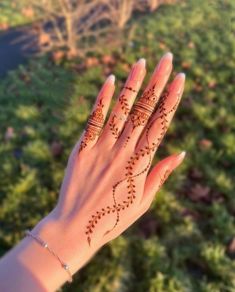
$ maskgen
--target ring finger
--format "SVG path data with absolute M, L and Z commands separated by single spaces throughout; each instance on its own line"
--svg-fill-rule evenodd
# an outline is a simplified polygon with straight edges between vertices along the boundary
M 126 82 L 113 109 L 105 126 L 101 136 L 98 142 L 111 146 L 115 143 L 119 136 L 122 130 L 138 92 L 144 79 L 146 73 L 145 64 L 146 63 L 145 59 L 141 58 L 137 63 L 133 65 L 133 66 Z

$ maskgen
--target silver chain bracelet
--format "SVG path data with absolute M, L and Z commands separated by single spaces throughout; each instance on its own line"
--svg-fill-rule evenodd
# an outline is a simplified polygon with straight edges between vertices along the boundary
M 69 267 L 66 263 L 62 261 L 58 255 L 49 247 L 47 243 L 37 236 L 33 234 L 30 230 L 26 230 L 25 233 L 26 235 L 31 237 L 39 244 L 44 248 L 48 250 L 60 263 L 63 269 L 68 273 L 69 277 L 68 283 L 69 282 L 71 283 L 73 279 L 72 280 L 72 275 Z

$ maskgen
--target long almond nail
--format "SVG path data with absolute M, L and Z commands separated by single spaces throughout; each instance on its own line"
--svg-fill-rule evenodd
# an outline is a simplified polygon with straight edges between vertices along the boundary
M 170 87 L 170 91 L 175 91 L 177 95 L 181 95 L 184 89 L 185 75 L 184 73 L 178 73 L 175 78 L 173 82 L 171 83 Z
M 162 71 L 163 69 L 163 72 L 167 73 L 172 68 L 173 54 L 169 52 L 165 54 L 161 59 L 156 69 L 158 71 Z
M 139 79 L 139 75 L 140 75 L 145 71 L 146 61 L 144 58 L 140 58 L 134 65 L 132 69 L 128 79 L 127 81 L 132 80 L 130 79 L 134 80 Z
M 112 84 L 116 83 L 115 82 L 115 77 L 112 73 L 111 75 L 109 75 L 106 81 L 106 82 L 110 82 Z
M 171 169 L 173 170 L 181 164 L 184 159 L 186 155 L 186 151 L 182 151 L 180 154 L 176 155 L 174 159 L 172 160 L 171 165 Z
M 146 59 L 144 58 L 140 58 L 137 62 L 136 64 L 140 64 L 145 67 L 146 65 Z

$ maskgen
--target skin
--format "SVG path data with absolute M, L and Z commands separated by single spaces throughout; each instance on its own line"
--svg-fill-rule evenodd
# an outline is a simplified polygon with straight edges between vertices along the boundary
M 177 74 L 169 86 L 165 87 L 172 71 L 172 53 L 166 53 L 156 67 L 142 95 L 137 99 L 137 95 L 146 74 L 145 59 L 140 59 L 132 68 L 130 74 L 109 117 L 107 115 L 115 87 L 115 79 L 113 75 L 108 77 L 99 93 L 85 129 L 70 155 L 60 191 L 58 202 L 52 211 L 32 229 L 32 233 L 44 240 L 63 261 L 69 265 L 71 273 L 74 274 L 85 265 L 102 246 L 118 236 L 131 225 L 148 210 L 157 192 L 173 170 L 181 164 L 185 156 L 185 152 L 169 156 L 150 169 L 152 161 L 156 151 L 168 128 L 179 103 L 184 89 L 185 77 L 183 73 Z M 22 241 L 2 258 L 0 262 L 0 291 L 55 291 L 69 279 L 68 274 L 51 254 L 30 237 L 25 237 Z

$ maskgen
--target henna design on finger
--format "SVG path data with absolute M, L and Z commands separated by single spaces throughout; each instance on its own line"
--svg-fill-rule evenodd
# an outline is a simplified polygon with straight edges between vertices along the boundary
M 133 89 L 132 87 L 124 86 L 123 88 L 128 90 L 134 93 L 137 93 L 137 90 Z
M 117 119 L 116 115 L 115 113 L 111 119 L 110 123 L 109 124 L 111 132 L 115 138 L 116 139 L 118 139 L 120 133 L 119 128 L 118 128 L 115 120 Z
M 160 182 L 158 188 L 158 192 L 162 186 L 169 176 L 171 172 L 168 168 L 167 171 L 166 169 L 162 178 L 160 178 Z
M 87 125 L 86 127 L 84 136 L 80 146 L 79 151 L 80 152 L 85 148 L 86 148 L 89 142 L 95 140 L 97 136 L 99 136 L 103 126 L 104 122 L 104 117 L 103 110 L 104 104 L 102 103 L 102 99 L 100 99 L 95 110 L 93 111 L 88 119 Z
M 95 215 L 92 215 L 91 219 L 86 227 L 86 231 L 87 239 L 89 246 L 91 243 L 91 237 L 94 230 L 95 226 L 102 217 L 108 214 L 116 213 L 116 219 L 114 224 L 111 229 L 106 231 L 103 236 L 107 235 L 109 233 L 117 226 L 120 219 L 120 212 L 128 208 L 132 204 L 133 204 L 136 198 L 136 185 L 135 178 L 148 172 L 153 158 L 152 152 L 154 153 L 159 146 L 163 137 L 165 134 L 168 127 L 169 122 L 168 118 L 169 114 L 176 110 L 180 100 L 180 94 L 178 94 L 178 98 L 176 102 L 172 108 L 167 111 L 166 106 L 166 101 L 169 95 L 168 91 L 164 92 L 159 101 L 157 109 L 154 115 L 156 116 L 149 123 L 146 128 L 146 139 L 147 145 L 143 147 L 137 152 L 131 156 L 127 163 L 125 175 L 124 179 L 120 180 L 115 184 L 113 185 L 112 192 L 113 201 L 114 203 L 112 207 L 108 206 L 106 208 L 102 208 L 101 211 L 97 211 Z M 152 126 L 159 118 L 160 120 L 161 130 L 157 139 L 156 143 L 149 141 L 149 132 Z M 127 198 L 120 203 L 117 202 L 116 197 L 116 191 L 118 186 L 125 181 L 127 182 Z M 147 155 L 148 155 L 148 163 L 142 170 L 135 174 L 134 171 L 134 167 L 139 159 Z M 159 188 L 160 188 L 171 172 L 167 169 L 163 176 L 160 180 Z
M 156 89 L 157 83 L 154 84 L 154 85 L 147 90 L 144 91 L 144 92 L 135 105 L 134 105 L 132 110 L 129 116 L 132 126 L 132 131 L 133 133 L 134 129 L 140 126 L 145 126 L 146 123 L 154 110 L 155 107 L 158 99 L 159 99 L 158 95 L 156 93 Z M 128 143 L 128 136 L 124 144 L 125 148 Z
M 156 94 L 156 82 L 151 88 L 144 92 L 137 102 L 133 107 L 133 109 L 131 113 L 130 114 L 130 122 L 131 120 L 133 126 L 132 131 L 137 127 L 139 126 L 143 126 L 147 123 L 146 122 L 152 113 L 156 105 L 156 103 L 159 97 Z
M 122 109 L 123 114 L 120 114 L 121 117 L 118 119 L 123 120 L 126 120 L 126 118 L 128 115 L 130 111 L 129 104 L 127 99 L 125 95 L 126 94 L 121 94 L 119 98 L 119 102 L 121 106 L 121 111 Z M 118 126 L 118 120 L 117 114 L 114 113 L 109 123 L 109 126 L 112 134 L 115 138 L 116 139 L 118 138 L 121 132 L 121 128 L 120 130 Z M 131 90 L 134 92 L 136 91 L 131 87 L 125 87 L 123 88 Z
M 130 110 L 128 102 L 126 96 L 125 98 L 125 94 L 123 94 L 119 97 L 119 101 L 121 105 L 121 109 L 122 109 L 124 114 L 127 115 L 129 114 Z
M 127 145 L 131 137 L 129 136 L 127 136 L 126 139 L 125 144 L 124 142 L 123 147 L 124 149 Z

